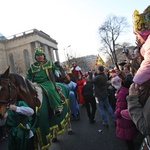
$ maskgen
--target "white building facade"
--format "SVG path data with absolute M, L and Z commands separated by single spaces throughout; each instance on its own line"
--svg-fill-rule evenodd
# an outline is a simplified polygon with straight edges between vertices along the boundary
M 3 73 L 10 65 L 11 72 L 13 73 L 17 73 L 21 75 L 25 76 L 26 73 L 31 63 L 35 61 L 34 54 L 36 48 L 41 47 L 42 47 L 46 54 L 46 58 L 51 60 L 52 62 L 59 61 L 59 58 L 57 45 L 58 43 L 47 34 L 42 31 L 38 31 L 37 29 L 31 29 L 33 30 L 26 31 L 12 36 L 7 38 L 1 35 L 0 38 L 0 74 Z

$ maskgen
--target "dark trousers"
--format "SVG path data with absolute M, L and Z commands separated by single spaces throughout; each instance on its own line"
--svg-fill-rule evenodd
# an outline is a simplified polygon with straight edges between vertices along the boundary
M 128 150 L 135 150 L 134 144 L 133 140 L 126 140 L 126 145 L 127 143 Z
M 92 95 L 85 95 L 87 96 L 83 96 L 85 101 L 85 105 L 88 117 L 90 118 L 88 119 L 94 120 L 96 111 L 96 101 L 94 96 Z

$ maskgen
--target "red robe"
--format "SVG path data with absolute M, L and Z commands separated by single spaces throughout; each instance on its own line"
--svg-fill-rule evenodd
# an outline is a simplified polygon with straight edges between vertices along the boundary
M 78 79 L 76 83 L 77 83 L 77 87 L 78 101 L 79 104 L 84 104 L 84 102 L 85 104 L 84 99 L 82 95 L 82 90 L 83 86 L 86 81 L 83 77 L 82 79 Z
M 71 69 L 73 74 L 77 77 L 79 73 L 82 75 L 81 68 L 78 66 L 73 67 Z

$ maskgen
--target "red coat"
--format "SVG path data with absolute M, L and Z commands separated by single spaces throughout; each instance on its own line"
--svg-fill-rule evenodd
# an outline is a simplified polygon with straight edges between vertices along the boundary
M 83 86 L 86 81 L 83 77 L 82 79 L 78 79 L 76 83 L 77 83 L 77 88 L 78 100 L 79 104 L 84 104 L 84 99 L 82 95 L 82 90 Z
M 128 91 L 128 89 L 122 86 L 118 91 L 117 94 L 116 108 L 115 112 L 116 118 L 116 136 L 121 139 L 126 140 L 131 140 L 135 138 L 137 134 L 137 130 L 132 120 L 128 120 L 124 119 L 121 115 L 121 111 L 125 109 L 127 109 L 127 103 L 126 98 Z

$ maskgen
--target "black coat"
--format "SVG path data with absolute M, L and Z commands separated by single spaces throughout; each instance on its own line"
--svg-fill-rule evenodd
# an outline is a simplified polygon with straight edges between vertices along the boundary
M 82 90 L 82 95 L 85 96 L 93 95 L 93 84 L 92 83 L 88 81 L 83 87 Z
M 107 82 L 108 80 L 106 75 L 104 74 L 106 73 L 99 73 L 94 79 L 89 82 L 92 82 L 94 84 L 95 90 L 94 88 L 95 92 L 95 96 L 103 100 L 107 98 L 108 96 L 107 86 Z

